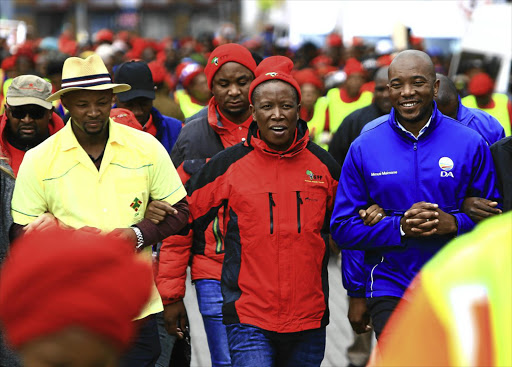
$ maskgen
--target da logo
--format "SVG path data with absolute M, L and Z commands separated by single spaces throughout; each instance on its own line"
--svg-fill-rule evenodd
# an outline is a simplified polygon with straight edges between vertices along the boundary
M 219 61 L 218 57 L 214 57 L 211 62 L 213 64 L 216 66 L 218 66 L 218 59 Z
M 273 77 L 277 76 L 279 74 L 276 72 L 269 72 L 264 75 L 267 75 Z
M 441 157 L 439 161 L 439 166 L 442 170 L 440 174 L 441 177 L 450 177 L 454 178 L 453 172 L 449 172 L 453 169 L 454 165 L 453 161 L 448 157 Z

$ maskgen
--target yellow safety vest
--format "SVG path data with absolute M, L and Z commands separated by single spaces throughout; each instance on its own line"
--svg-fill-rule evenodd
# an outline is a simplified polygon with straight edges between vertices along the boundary
M 470 108 L 477 108 L 483 111 L 488 113 L 497 119 L 503 127 L 505 132 L 505 136 L 510 136 L 512 133 L 510 117 L 508 111 L 508 98 L 506 94 L 495 93 L 491 96 L 496 106 L 486 109 L 478 107 L 476 99 L 474 95 L 469 95 L 461 99 L 463 105 Z
M 192 116 L 205 107 L 201 105 L 192 102 L 191 98 L 185 90 L 182 89 L 175 92 L 175 100 L 179 105 L 182 112 L 185 118 Z
M 327 144 L 322 144 L 321 142 L 322 132 L 324 131 L 326 118 L 326 111 L 328 103 L 326 97 L 319 97 L 315 103 L 313 117 L 307 123 L 310 134 L 310 139 L 327 150 Z
M 329 115 L 329 131 L 333 134 L 337 131 L 343 120 L 351 113 L 356 110 L 367 106 L 372 103 L 373 93 L 368 91 L 362 92 L 358 100 L 350 103 L 347 103 L 342 100 L 340 96 L 340 88 L 332 88 L 327 93 L 326 97 L 328 101 Z

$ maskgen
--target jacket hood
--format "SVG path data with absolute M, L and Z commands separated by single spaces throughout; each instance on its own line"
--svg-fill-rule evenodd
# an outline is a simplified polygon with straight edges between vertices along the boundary
M 252 147 L 265 153 L 273 155 L 278 155 L 281 157 L 291 157 L 301 152 L 307 145 L 309 141 L 309 131 L 307 127 L 307 123 L 303 120 L 299 119 L 297 123 L 296 134 L 295 139 L 291 146 L 287 150 L 283 152 L 276 151 L 270 148 L 259 136 L 259 130 L 256 121 L 253 121 L 250 126 L 247 140 L 244 144 Z
M 64 123 L 61 117 L 55 112 L 53 112 L 49 124 L 49 135 L 51 136 L 64 127 Z M 7 124 L 7 112 L 4 112 L 1 118 L 0 125 L 0 141 L 2 147 L 7 147 L 7 141 L 5 132 Z M 2 151 L 8 158 L 11 158 L 6 148 L 2 148 Z

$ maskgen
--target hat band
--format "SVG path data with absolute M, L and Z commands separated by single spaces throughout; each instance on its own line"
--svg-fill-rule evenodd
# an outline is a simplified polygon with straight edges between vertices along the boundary
M 98 74 L 96 75 L 92 75 L 83 77 L 75 78 L 63 79 L 61 86 L 61 88 L 76 87 L 89 87 L 104 84 L 108 84 L 113 83 L 109 74 Z

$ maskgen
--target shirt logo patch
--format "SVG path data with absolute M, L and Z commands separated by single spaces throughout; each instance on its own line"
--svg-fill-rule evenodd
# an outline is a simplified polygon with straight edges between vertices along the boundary
M 439 159 L 439 167 L 441 168 L 440 177 L 450 177 L 454 178 L 453 172 L 449 172 L 453 169 L 454 165 L 453 160 L 448 157 L 443 157 Z
M 142 203 L 142 201 L 136 197 L 135 197 L 130 206 L 135 212 L 138 212 Z
M 306 173 L 307 177 L 308 175 L 309 180 L 307 179 L 304 181 L 306 182 L 323 183 L 323 181 L 321 181 L 323 176 L 321 175 L 315 175 L 311 170 L 307 170 Z

